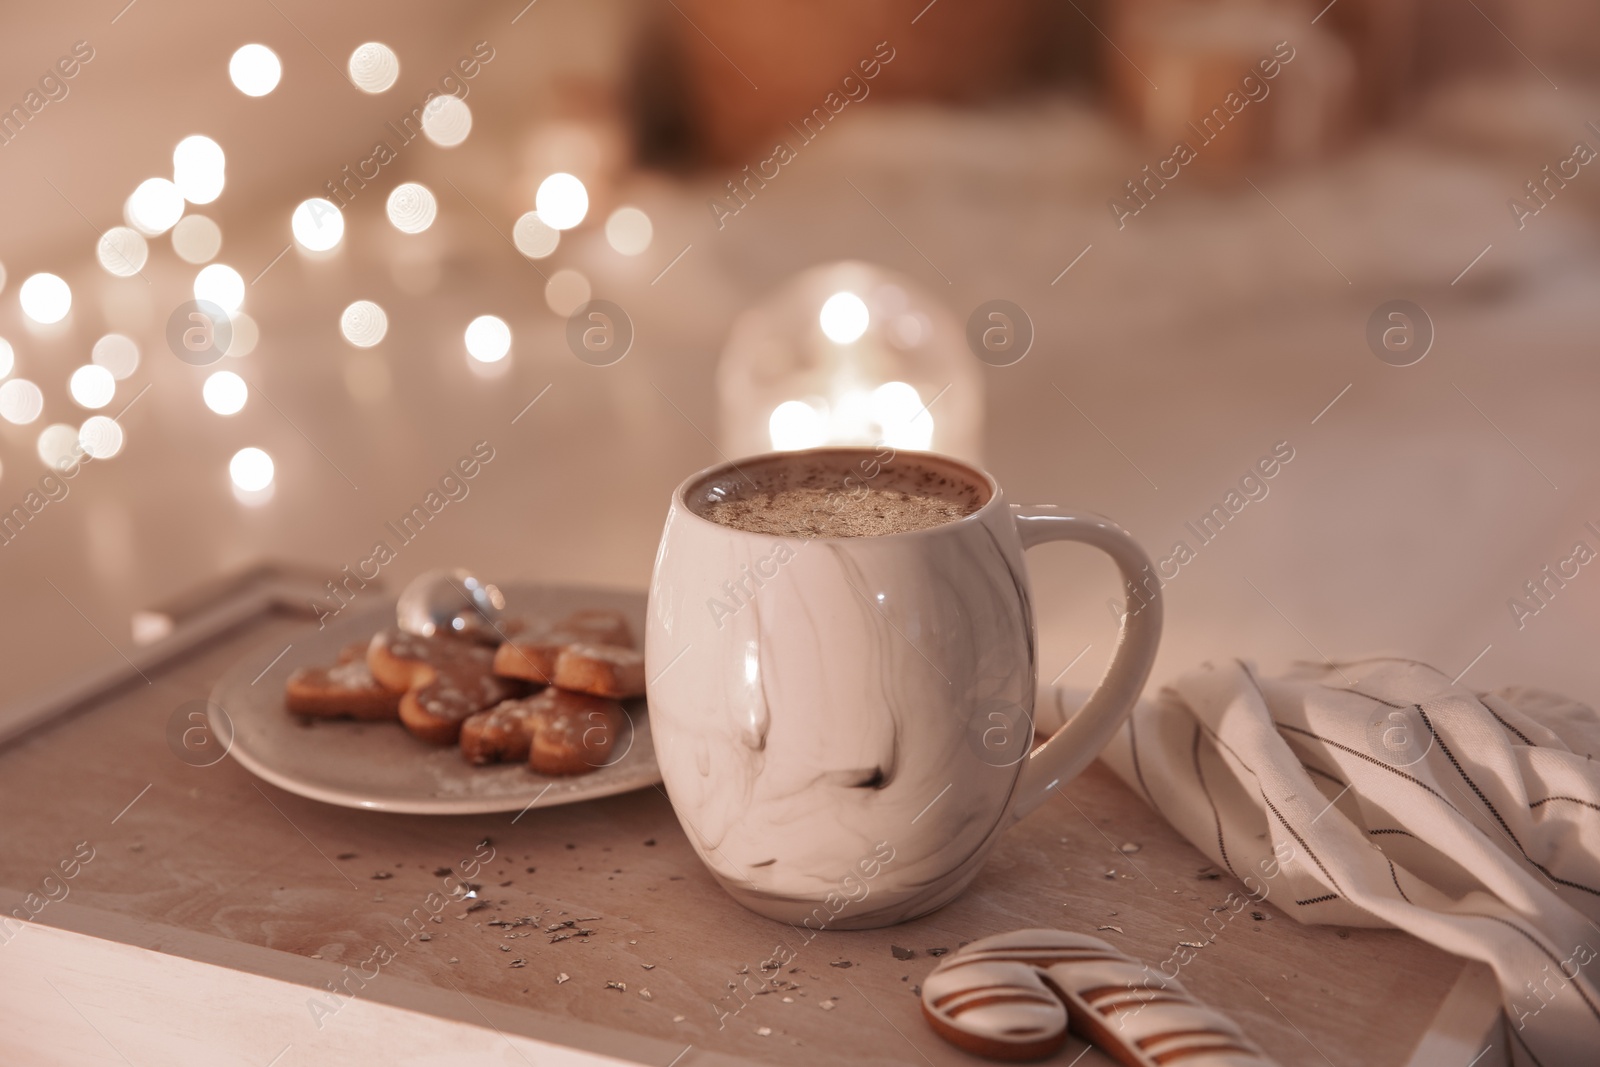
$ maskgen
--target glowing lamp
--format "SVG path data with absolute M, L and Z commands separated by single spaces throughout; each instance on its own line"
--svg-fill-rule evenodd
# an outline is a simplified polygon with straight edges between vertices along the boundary
M 723 447 L 731 455 L 837 445 L 886 445 L 899 449 L 932 450 L 979 462 L 983 412 L 982 380 L 959 323 L 946 308 L 906 278 L 861 262 L 844 262 L 804 271 L 736 320 L 720 360 L 718 381 Z

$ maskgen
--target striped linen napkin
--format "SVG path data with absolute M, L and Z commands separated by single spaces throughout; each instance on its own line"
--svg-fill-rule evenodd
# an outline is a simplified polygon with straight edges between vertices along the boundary
M 1301 923 L 1400 928 L 1454 955 L 1484 962 L 1498 976 L 1514 1062 L 1546 1065 L 1600 1062 L 1600 762 L 1600 719 L 1590 707 L 1527 687 L 1475 694 L 1428 665 L 1395 657 L 1334 664 L 1299 665 L 1281 678 L 1264 678 L 1245 662 L 1207 663 L 1139 706 L 1102 758 L 1214 863 L 1241 879 L 1254 899 L 1270 899 Z

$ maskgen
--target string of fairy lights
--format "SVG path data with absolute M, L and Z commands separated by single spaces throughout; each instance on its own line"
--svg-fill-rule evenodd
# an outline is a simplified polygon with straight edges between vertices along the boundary
M 166 235 L 178 260 L 199 268 L 193 280 L 193 298 L 219 306 L 228 316 L 227 358 L 248 356 L 260 340 L 259 326 L 245 310 L 248 287 L 239 270 L 219 260 L 224 234 L 215 220 L 194 210 L 216 202 L 226 187 L 227 155 L 215 139 L 198 134 L 183 138 L 174 149 L 172 177 L 151 177 L 139 183 L 123 204 L 123 224 L 106 230 L 95 245 L 98 266 L 117 279 L 141 276 L 157 239 Z M 511 239 L 522 256 L 541 260 L 555 253 L 565 232 L 580 227 L 590 215 L 589 190 L 576 174 L 557 172 L 546 175 L 537 186 L 533 206 L 510 224 Z M 111 406 L 140 365 L 140 347 L 132 337 L 112 331 L 93 342 L 88 361 L 68 374 L 67 391 L 78 408 L 98 412 Z M 123 427 L 115 417 L 94 413 L 77 425 L 55 421 L 42 428 L 35 443 L 39 460 L 49 468 L 66 469 L 86 458 L 110 460 L 124 449 Z M 312 255 L 332 253 L 345 239 L 345 215 L 339 205 L 323 197 L 300 202 L 290 214 L 289 229 L 298 248 Z M 17 348 L 0 336 L 0 418 L 15 425 L 32 425 L 45 417 L 45 393 L 34 380 L 18 374 Z M 59 274 L 43 271 L 28 276 L 17 289 L 21 311 L 31 325 L 48 329 L 66 321 L 75 302 L 71 285 Z M 239 46 L 228 62 L 229 81 L 245 97 L 263 98 L 277 89 L 285 74 L 281 58 L 264 43 Z M 388 222 L 403 235 L 423 234 L 440 218 L 435 194 L 422 183 L 398 182 L 384 200 Z M 463 144 L 472 129 L 472 112 L 463 98 L 449 94 L 431 94 L 421 108 L 421 132 L 438 148 Z M 248 505 L 270 500 L 276 470 L 271 455 L 263 448 L 247 445 L 233 454 L 227 467 L 235 496 Z M 370 41 L 352 50 L 347 67 L 350 83 L 369 95 L 389 91 L 398 81 L 401 63 L 393 48 Z M 478 364 L 497 364 L 511 354 L 514 336 L 505 318 L 485 313 L 470 319 L 462 333 L 465 356 Z M 371 299 L 355 299 L 342 311 L 337 326 L 344 341 L 359 351 L 378 347 L 389 332 L 389 317 L 381 305 Z M 609 213 L 604 226 L 605 239 L 618 254 L 635 257 L 648 249 L 654 233 L 650 217 L 639 207 L 624 205 Z M 241 375 L 226 369 L 211 371 L 199 390 L 204 405 L 217 416 L 232 417 L 247 408 L 251 390 Z M 544 296 L 552 312 L 565 316 L 591 299 L 591 286 L 582 272 L 565 267 L 549 274 Z M 6 271 L 0 264 L 0 292 L 6 287 Z

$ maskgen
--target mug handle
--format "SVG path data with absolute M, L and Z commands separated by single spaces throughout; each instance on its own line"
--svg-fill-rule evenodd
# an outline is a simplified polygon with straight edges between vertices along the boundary
M 1013 821 L 1024 816 L 1047 800 L 1055 788 L 1081 772 L 1100 752 L 1129 715 L 1148 678 L 1156 653 L 1163 621 L 1163 602 L 1158 579 L 1145 586 L 1140 584 L 1155 576 L 1147 554 L 1124 528 L 1102 516 L 1047 504 L 1010 506 L 1024 550 L 1049 541 L 1075 541 L 1092 545 L 1111 556 L 1128 586 L 1145 589 L 1151 599 L 1124 615 L 1117 648 L 1107 671 L 1082 708 L 1044 744 L 1030 754 L 1019 777 L 1012 810 Z

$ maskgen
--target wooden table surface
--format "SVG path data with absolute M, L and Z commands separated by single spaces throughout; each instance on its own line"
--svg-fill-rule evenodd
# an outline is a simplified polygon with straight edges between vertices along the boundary
M 180 663 L 0 751 L 0 893 L 8 911 L 83 840 L 94 849 L 63 902 L 46 906 L 36 921 L 304 984 L 309 1014 L 325 984 L 366 969 L 380 942 L 394 955 L 355 995 L 374 1002 L 406 1002 L 425 1011 L 460 1017 L 463 1001 L 495 1027 L 594 1048 L 617 1034 L 610 1053 L 642 1062 L 816 1064 L 825 1057 L 856 1063 L 975 1063 L 937 1038 L 921 1020 L 916 992 L 941 950 L 1012 928 L 1050 925 L 1094 933 L 1155 964 L 1183 941 L 1206 943 L 1180 976 L 1195 994 L 1224 1009 L 1281 1063 L 1404 1064 L 1461 970 L 1459 961 L 1400 933 L 1299 926 L 1268 902 L 1235 916 L 1210 942 L 1200 925 L 1235 887 L 1099 763 L 1006 837 L 966 895 L 933 916 L 882 931 L 822 933 L 809 943 L 793 929 L 746 912 L 725 896 L 698 862 L 659 789 L 513 816 L 422 817 L 354 811 L 303 799 L 253 778 L 231 759 L 197 769 L 176 758 L 165 738 L 174 708 L 206 694 L 221 671 L 260 644 L 281 647 L 305 623 L 273 615 L 206 646 Z M 487 839 L 495 854 L 477 877 L 488 905 L 471 912 L 453 902 L 420 940 L 401 930 L 401 919 L 452 884 L 441 873 L 473 857 Z M 767 991 L 741 1001 L 731 990 L 777 954 L 795 956 Z M 117 1048 L 116 1021 L 78 1015 Z M 589 934 L 558 940 L 547 929 L 570 919 Z M 264 1034 L 258 1064 L 285 1044 Z M 325 1016 L 320 1034 L 338 1031 L 342 1011 Z M 282 1066 L 323 1061 L 309 1048 Z M 3 1040 L 27 1044 L 26 1025 Z M 1075 1043 L 1056 1062 L 1073 1062 Z

